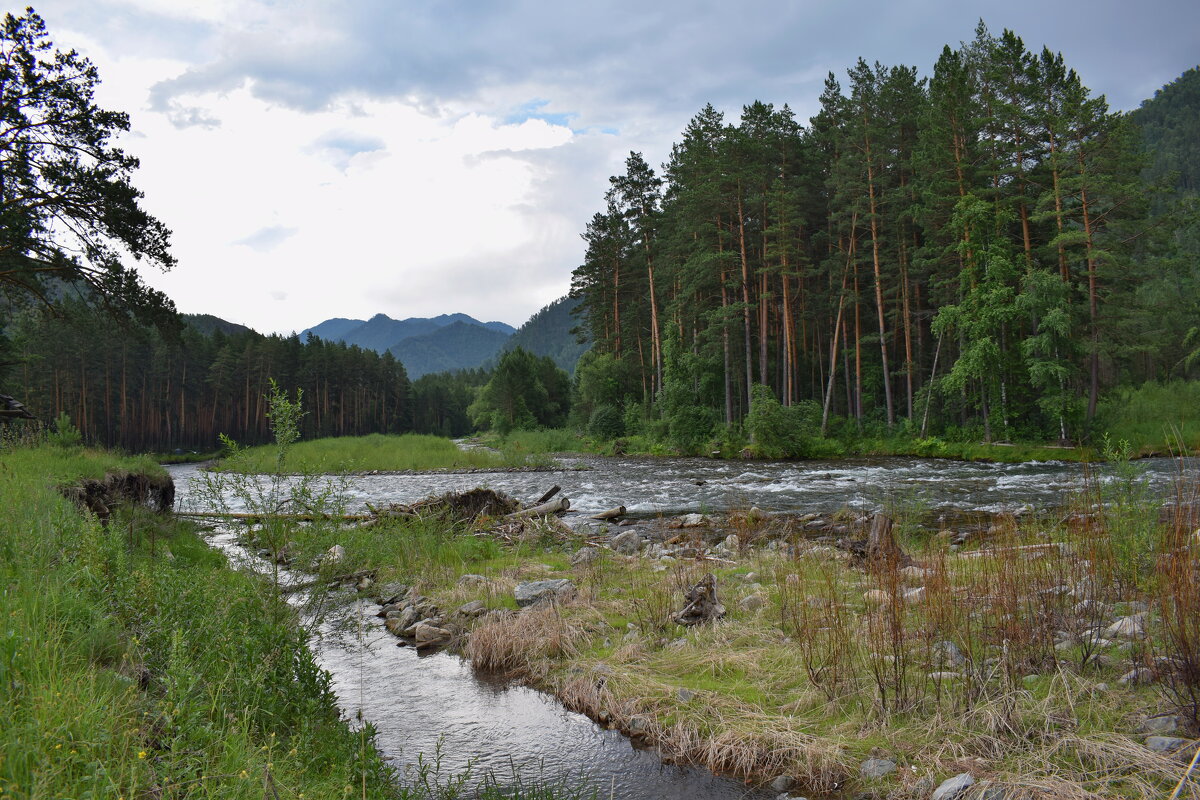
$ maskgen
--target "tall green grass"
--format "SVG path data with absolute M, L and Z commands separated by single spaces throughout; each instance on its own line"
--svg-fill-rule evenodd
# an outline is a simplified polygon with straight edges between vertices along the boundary
M 1136 454 L 1176 452 L 1181 448 L 1191 452 L 1200 451 L 1200 381 L 1176 381 L 1168 383 L 1149 382 L 1136 388 L 1121 387 L 1109 394 L 1100 405 L 1098 412 L 1098 428 L 1107 433 L 1112 441 L 1128 441 Z
M 448 438 L 417 434 L 392 435 L 373 434 L 365 436 L 328 438 L 297 442 L 289 446 L 287 456 L 287 470 L 297 472 L 391 471 L 486 468 L 517 465 L 492 451 L 483 449 L 463 450 Z M 242 468 L 257 472 L 268 472 L 275 469 L 278 448 L 274 444 L 246 449 L 239 454 Z
M 107 529 L 80 513 L 57 493 L 55 486 L 79 474 L 97 477 L 110 468 L 129 469 L 138 462 L 118 462 L 93 451 L 45 448 L 4 452 L 0 466 L 0 692 L 0 797 L 35 798 L 64 797 L 124 798 L 145 797 L 244 798 L 269 796 L 344 797 L 348 791 L 371 798 L 404 797 L 365 733 L 354 733 L 340 721 L 327 676 L 316 665 L 288 608 L 251 577 L 228 569 L 224 559 L 190 531 L 141 510 L 115 515 Z

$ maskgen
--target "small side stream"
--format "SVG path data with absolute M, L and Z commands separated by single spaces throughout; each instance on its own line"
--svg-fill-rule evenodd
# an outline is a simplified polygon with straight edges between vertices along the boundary
M 420 654 L 412 647 L 400 647 L 375 615 L 378 606 L 358 598 L 320 621 L 310 644 L 320 665 L 330 673 L 339 704 L 347 719 L 368 719 L 377 729 L 376 745 L 400 772 L 417 766 L 418 757 L 430 762 L 440 753 L 440 774 L 446 779 L 470 770 L 474 783 L 489 773 L 502 785 L 518 777 L 522 784 L 541 783 L 586 789 L 599 798 L 633 800 L 650 797 L 684 800 L 726 800 L 774 796 L 701 769 L 663 764 L 656 752 L 636 749 L 622 733 L 602 728 L 583 715 L 566 710 L 551 695 L 475 672 L 463 658 L 444 652 Z M 271 566 L 239 544 L 237 532 L 225 528 L 209 537 L 209 543 L 226 553 L 234 565 L 268 574 Z M 280 567 L 279 578 L 282 584 L 300 583 L 308 577 Z M 289 598 L 301 609 L 308 600 L 303 592 Z

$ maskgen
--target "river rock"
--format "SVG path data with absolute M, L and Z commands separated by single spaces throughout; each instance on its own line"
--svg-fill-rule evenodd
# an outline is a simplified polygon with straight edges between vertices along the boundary
M 396 603 L 409 591 L 409 586 L 402 583 L 390 582 L 376 587 L 375 598 L 378 603 L 383 606 Z
M 636 531 L 630 530 L 619 534 L 613 537 L 609 542 L 610 546 L 614 551 L 627 555 L 634 555 L 641 549 L 642 543 L 640 534 Z
M 404 607 L 397 603 L 387 603 L 382 606 L 379 612 L 375 615 L 380 618 L 385 618 L 393 614 L 398 615 Z
M 933 570 L 927 569 L 913 565 L 909 565 L 899 570 L 899 574 L 905 579 L 912 582 L 922 582 L 933 576 Z
M 585 546 L 576 551 L 571 557 L 570 562 L 572 566 L 584 566 L 590 564 L 595 561 L 600 557 L 600 551 L 597 547 Z
M 1165 754 L 1170 754 L 1174 753 L 1190 743 L 1190 740 L 1178 737 L 1168 736 L 1149 736 L 1145 741 L 1146 748 L 1152 751 Z
M 795 786 L 795 781 L 793 777 L 786 775 L 781 775 L 772 780 L 770 787 L 773 791 L 780 792 L 786 792 Z
M 1180 717 L 1176 715 L 1166 714 L 1153 716 L 1146 719 L 1139 728 L 1139 732 L 1143 733 L 1159 735 L 1170 735 L 1178 732 L 1182 728 Z
M 1139 667 L 1130 671 L 1123 675 L 1118 679 L 1118 683 L 1122 685 L 1142 685 L 1151 683 L 1155 680 L 1155 675 L 1153 670 L 1147 667 Z
M 346 557 L 346 552 L 343 546 L 339 544 L 335 544 L 321 557 L 321 566 L 330 565 L 335 565 L 344 561 Z
M 679 688 L 676 694 L 679 701 L 683 703 L 687 703 L 695 697 L 695 692 L 686 688 Z
M 883 605 L 891 602 L 891 595 L 882 590 L 876 589 L 872 589 L 864 593 L 863 598 L 868 605 Z
M 745 597 L 739 602 L 739 606 L 743 611 L 753 612 L 762 609 L 766 604 L 766 600 L 761 594 L 755 593 Z
M 488 578 L 482 575 L 474 574 L 464 574 L 458 578 L 457 584 L 461 586 L 480 586 L 488 584 L 490 582 Z
M 389 633 L 399 636 L 407 626 L 401 623 L 401 618 L 397 617 L 390 617 L 385 620 L 385 626 Z
M 439 645 L 448 642 L 452 635 L 449 630 L 422 622 L 416 625 L 414 634 L 418 647 L 427 647 Z
M 1145 612 L 1120 618 L 1107 627 L 1104 632 L 1105 637 L 1135 639 L 1144 637 L 1146 632 L 1146 623 Z
M 909 604 L 919 604 L 925 600 L 926 592 L 926 588 L 922 586 L 913 589 L 905 590 L 902 595 L 903 600 Z
M 362 576 L 355 585 L 356 592 L 366 592 L 374 583 L 372 579 L 368 576 Z
M 402 631 L 411 627 L 419 620 L 420 616 L 415 606 L 409 605 L 402 610 L 400 616 L 395 618 L 398 622 L 394 629 L 389 625 L 388 629 L 394 633 L 398 630 Z
M 482 615 L 486 613 L 487 609 L 483 601 L 475 600 L 462 605 L 456 610 L 456 614 L 469 618 L 474 618 Z
M 975 782 L 974 778 L 968 773 L 963 773 L 942 782 L 933 792 L 931 800 L 956 800 L 964 795 Z
M 859 772 L 862 777 L 866 779 L 878 779 L 894 771 L 897 767 L 896 763 L 890 759 L 873 757 L 865 760 L 860 764 Z
M 575 589 L 574 584 L 568 579 L 552 579 L 520 583 L 514 588 L 514 596 L 519 607 L 526 607 L 544 601 L 560 602 L 573 596 Z
M 934 656 L 938 663 L 946 664 L 953 667 L 959 667 L 965 664 L 967 660 L 956 645 L 947 639 L 934 645 Z
M 680 518 L 681 527 L 688 528 L 702 527 L 708 524 L 708 519 L 703 514 L 695 513 L 691 513 Z

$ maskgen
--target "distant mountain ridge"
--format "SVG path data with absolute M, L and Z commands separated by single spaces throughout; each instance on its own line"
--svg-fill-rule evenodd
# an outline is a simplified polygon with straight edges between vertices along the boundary
M 415 379 L 430 372 L 471 368 L 479 366 L 496 354 L 516 329 L 505 323 L 496 321 L 482 322 L 464 313 L 443 314 L 433 318 L 411 318 L 396 320 L 380 313 L 367 320 L 336 318 L 326 320 L 299 333 L 302 339 L 310 333 L 322 339 L 354 345 L 380 353 L 392 352 L 404 365 L 410 378 Z

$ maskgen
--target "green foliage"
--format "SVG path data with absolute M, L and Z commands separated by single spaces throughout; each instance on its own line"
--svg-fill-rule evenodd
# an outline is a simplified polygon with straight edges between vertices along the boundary
M 288 451 L 292 445 L 300 439 L 300 421 L 304 414 L 301 405 L 303 390 L 297 388 L 295 401 L 291 400 L 287 392 L 282 391 L 274 378 L 269 378 L 270 390 L 267 399 L 268 409 L 265 416 L 270 422 L 276 450 L 276 471 L 282 471 Z
M 246 797 L 261 789 L 268 769 L 277 789 L 288 796 L 339 797 L 349 785 L 368 798 L 393 798 L 404 794 L 371 743 L 371 731 L 352 732 L 339 718 L 326 673 L 316 665 L 293 613 L 251 576 L 235 571 L 188 529 L 140 511 L 114 520 L 109 532 L 71 507 L 52 487 L 80 476 L 97 477 L 113 470 L 157 467 L 86 450 L 49 447 L 8 452 L 0 478 L 0 580 L 6 588 L 0 595 L 0 735 L 0 788 L 13 797 L 135 797 L 172 787 L 194 798 Z
M 501 466 L 505 464 L 496 454 L 484 449 L 461 449 L 449 438 L 419 434 L 389 435 L 372 434 L 358 437 L 333 437 L 299 442 L 288 449 L 287 469 L 299 473 L 330 473 L 373 470 L 392 471 L 482 468 Z M 236 463 L 237 468 L 248 472 L 267 473 L 273 471 L 278 449 L 270 445 L 242 449 Z
M 601 440 L 611 440 L 624 435 L 624 421 L 621 409 L 615 405 L 605 404 L 596 407 L 589 418 L 587 429 L 588 435 Z
M 491 428 L 504 435 L 517 428 L 556 427 L 565 421 L 569 408 L 570 378 L 547 357 L 539 358 L 522 349 L 518 348 L 503 355 L 490 379 L 468 411 L 477 426 L 484 429 Z
M 913 68 L 857 61 L 843 87 L 831 73 L 810 128 L 799 127 L 790 108 L 752 101 L 734 121 L 709 106 L 696 113 L 672 148 L 662 181 L 633 153 L 584 232 L 587 252 L 571 283 L 593 350 L 578 368 L 581 427 L 596 407 L 633 393 L 651 402 L 640 433 L 691 452 L 708 436 L 706 415 L 734 425 L 754 413 L 753 383 L 767 385 L 784 408 L 815 400 L 827 415 L 851 420 L 860 433 L 887 437 L 906 427 L 945 437 L 951 427 L 980 429 L 982 438 L 1080 440 L 1102 387 L 1195 369 L 1184 334 L 1197 326 L 1197 273 L 1186 243 L 1198 241 L 1195 214 L 1148 225 L 1138 143 L 1125 119 L 1087 89 L 1059 53 L 1029 51 L 1016 32 L 994 35 L 981 23 L 970 42 L 943 50 L 928 81 Z
M 82 443 L 82 435 L 78 428 L 72 423 L 70 415 L 64 411 L 58 415 L 54 422 L 54 430 L 48 436 L 48 441 L 53 445 L 64 448 L 79 447 Z
M 759 384 L 752 386 L 751 409 L 745 420 L 745 429 L 751 436 L 754 448 L 760 456 L 768 458 L 805 458 L 811 455 L 811 440 L 815 434 L 820 411 L 814 402 L 786 408 L 780 404 L 769 387 Z
M 1180 449 L 1200 450 L 1200 381 L 1175 381 L 1167 383 L 1149 382 L 1136 388 L 1122 387 L 1112 392 L 1102 401 L 1097 419 L 1097 427 L 1113 441 L 1126 441 L 1132 443 L 1137 453 L 1170 452 Z
M 25 312 L 7 326 L 14 343 L 14 357 L 28 366 L 16 370 L 3 389 L 47 417 L 69 408 L 87 441 L 134 451 L 214 450 L 221 431 L 246 444 L 260 444 L 272 439 L 266 414 L 271 388 L 268 377 L 275 377 L 279 391 L 292 395 L 302 389 L 300 429 L 303 438 L 406 432 L 412 430 L 414 407 L 410 384 L 402 366 L 390 356 L 313 338 L 303 343 L 295 336 L 265 336 L 249 330 L 230 335 L 218 331 L 207 335 L 186 327 L 176 339 L 150 327 L 120 323 L 80 303 L 63 301 L 55 313 Z
M 1111 482 L 1097 481 L 1094 488 L 1099 507 L 1103 509 L 1105 527 L 1116 563 L 1118 579 L 1127 590 L 1141 589 L 1150 576 L 1156 556 L 1153 545 L 1157 538 L 1159 503 L 1138 465 L 1131 458 L 1133 452 L 1129 442 L 1112 440 L 1105 434 L 1102 444 L 1102 452 L 1112 471 Z

